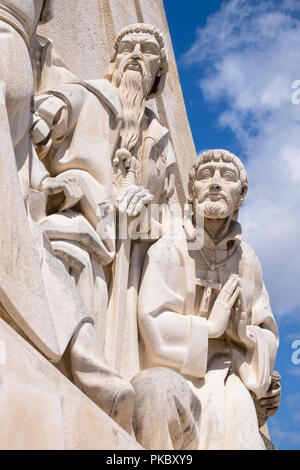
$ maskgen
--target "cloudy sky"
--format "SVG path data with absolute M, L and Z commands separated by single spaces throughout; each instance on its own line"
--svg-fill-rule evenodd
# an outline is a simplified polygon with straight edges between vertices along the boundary
M 198 153 L 209 148 L 226 148 L 237 154 L 245 163 L 249 175 L 250 185 L 246 203 L 240 214 L 245 239 L 254 247 L 261 261 L 265 280 L 271 299 L 272 307 L 280 329 L 281 345 L 276 366 L 282 375 L 283 396 L 281 409 L 271 421 L 269 426 L 275 443 L 280 449 L 300 449 L 300 365 L 292 362 L 293 342 L 300 339 L 300 251 L 298 243 L 300 239 L 300 0 L 188 0 L 183 11 L 181 0 L 164 0 L 190 123 Z

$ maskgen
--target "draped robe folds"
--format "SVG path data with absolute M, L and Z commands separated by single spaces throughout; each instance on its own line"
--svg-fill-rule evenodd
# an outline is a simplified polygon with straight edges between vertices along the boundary
M 208 276 L 208 267 L 198 251 L 188 251 L 185 235 L 179 240 L 165 236 L 154 244 L 149 250 L 145 262 L 139 297 L 138 315 L 141 340 L 141 358 L 142 368 L 163 367 L 171 368 L 184 376 L 190 388 L 199 399 L 201 404 L 201 415 L 198 449 L 265 449 L 260 435 L 252 396 L 260 399 L 268 391 L 278 346 L 278 334 L 276 324 L 270 308 L 269 298 L 264 285 L 260 265 L 255 254 L 249 245 L 241 241 L 241 229 L 238 222 L 232 222 L 229 234 L 216 246 L 205 232 L 203 252 L 211 263 L 223 264 L 223 260 L 228 260 L 218 270 L 218 282 L 224 285 L 232 272 L 239 275 L 242 293 L 245 299 L 247 316 L 247 330 L 255 336 L 256 344 L 253 350 L 246 348 L 237 335 L 237 320 L 232 312 L 226 332 L 220 339 L 209 339 L 207 320 L 218 292 L 212 291 L 208 314 L 204 316 L 199 316 L 199 308 L 204 288 L 196 287 L 197 279 L 205 280 Z
M 42 7 L 45 1 L 46 0 L 0 0 L 0 19 L 12 26 L 21 36 L 27 47 L 31 38 L 34 33 L 40 17 Z
M 29 36 L 33 31 L 38 20 L 37 14 L 41 1 L 27 0 L 23 2 L 0 2 L 1 12 L 0 24 L 1 28 L 0 35 L 1 55 L 0 62 L 0 108 L 1 118 L 0 123 L 1 145 L 0 171 L 1 179 L 0 216 L 1 225 L 0 238 L 0 299 L 3 309 L 2 316 L 22 333 L 52 361 L 58 361 L 61 357 L 78 325 L 91 317 L 69 277 L 54 255 L 48 239 L 43 232 L 33 221 L 26 210 L 32 198 L 41 196 L 30 189 L 30 169 L 34 167 L 36 175 L 43 175 L 43 169 L 32 147 L 29 134 L 31 115 L 31 101 L 33 90 L 32 68 L 28 51 L 25 33 Z M 12 8 L 10 12 L 2 13 L 2 5 Z M 20 10 L 18 15 L 13 9 L 16 3 Z M 22 18 L 21 12 L 30 14 Z M 20 34 L 22 26 L 24 34 Z
M 82 190 L 84 196 L 73 212 L 59 212 L 58 208 L 51 216 L 41 218 L 40 225 L 47 234 L 58 257 L 64 261 L 69 272 L 70 260 L 78 260 L 83 268 L 74 278 L 87 306 L 93 313 L 99 335 L 104 339 L 104 333 L 106 329 L 106 314 L 109 294 L 106 283 L 111 273 L 111 267 L 102 269 L 113 260 L 115 252 L 115 217 L 108 217 L 105 221 L 98 217 L 101 204 L 112 199 L 113 195 L 122 188 L 122 175 L 114 170 L 112 160 L 119 143 L 122 124 L 122 107 L 115 88 L 110 82 L 104 79 L 81 81 L 70 72 L 56 54 L 52 43 L 42 38 L 38 38 L 43 45 L 40 63 L 41 67 L 36 72 L 38 93 L 57 96 L 66 103 L 69 114 L 68 131 L 65 139 L 57 146 L 53 146 L 49 154 L 42 162 L 45 167 L 45 174 L 49 173 L 52 177 L 74 176 Z M 174 182 L 172 178 L 174 173 L 175 155 L 169 139 L 168 131 L 158 120 L 156 116 L 150 109 L 146 108 L 143 123 L 142 142 L 138 153 L 141 163 L 141 179 L 137 183 L 146 187 L 154 196 L 154 202 L 167 212 L 169 208 L 169 200 L 174 192 Z M 136 312 L 137 293 L 143 254 L 146 246 L 134 245 L 132 257 L 132 268 L 130 272 L 130 311 L 127 319 L 124 350 L 128 340 L 131 345 L 129 358 L 126 350 L 120 353 L 125 359 L 125 370 L 121 371 L 127 379 L 139 370 L 138 342 Z M 98 234 L 100 226 L 102 234 L 105 230 L 108 236 L 105 243 Z M 40 172 L 36 177 L 33 171 L 32 178 L 36 186 L 41 178 Z

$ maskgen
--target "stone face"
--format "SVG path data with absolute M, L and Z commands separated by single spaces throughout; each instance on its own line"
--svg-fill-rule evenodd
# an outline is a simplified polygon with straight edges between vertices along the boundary
M 187 178 L 195 152 L 186 116 L 162 0 L 129 0 L 126 4 L 117 0 L 73 1 L 71 15 L 68 1 L 44 0 L 0 1 L 0 38 L 2 66 L 0 70 L 0 173 L 1 183 L 0 214 L 0 447 L 4 449 L 139 449 L 137 442 L 147 449 L 265 449 L 268 436 L 265 424 L 278 408 L 280 400 L 280 377 L 273 372 L 278 343 L 278 333 L 263 280 L 260 265 L 252 249 L 242 242 L 238 214 L 248 188 L 247 174 L 239 158 L 225 150 L 212 150 L 201 155 Z M 193 216 L 183 220 L 181 209 L 188 200 Z M 45 23 L 38 31 L 54 40 L 35 34 L 38 23 Z M 52 3 L 54 18 L 50 21 Z
M 52 365 L 5 323 L 0 319 L 0 403 L 1 409 L 0 432 L 0 448 L 7 450 L 57 450 L 61 449 L 70 450 L 107 450 L 111 449 L 128 450 L 136 450 L 141 449 L 135 440 L 131 437 L 71 383 Z

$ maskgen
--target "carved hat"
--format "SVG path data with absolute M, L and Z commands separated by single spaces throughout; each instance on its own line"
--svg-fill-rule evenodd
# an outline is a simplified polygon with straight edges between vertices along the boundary
M 167 52 L 166 39 L 164 34 L 156 27 L 152 25 L 143 23 L 135 23 L 127 26 L 120 31 L 115 41 L 114 48 L 115 50 L 110 62 L 110 65 L 106 77 L 110 81 L 111 81 L 114 69 L 114 67 L 119 48 L 119 44 L 124 37 L 129 34 L 140 33 L 149 34 L 154 36 L 160 47 L 161 53 L 161 66 L 158 74 L 155 79 L 152 89 L 148 97 L 148 99 L 154 98 L 161 94 L 164 88 L 166 79 L 166 75 L 168 71 L 168 63 Z
M 190 172 L 189 177 L 188 191 L 189 193 L 189 203 L 193 204 L 195 195 L 194 192 L 194 187 L 200 167 L 204 164 L 211 162 L 217 162 L 224 161 L 222 162 L 232 163 L 237 169 L 239 174 L 239 178 L 241 183 L 241 201 L 240 206 L 241 206 L 247 193 L 248 189 L 248 178 L 247 173 L 243 164 L 241 160 L 234 154 L 226 150 L 220 149 L 216 149 L 203 152 L 197 159 Z M 237 211 L 236 216 L 239 215 Z

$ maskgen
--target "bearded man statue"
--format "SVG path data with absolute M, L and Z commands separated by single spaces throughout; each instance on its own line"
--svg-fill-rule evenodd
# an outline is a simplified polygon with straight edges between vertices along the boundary
M 73 278 L 87 307 L 93 314 L 99 335 L 105 340 L 108 321 L 107 310 L 110 301 L 108 285 L 114 283 L 112 263 L 115 255 L 115 223 L 112 202 L 118 200 L 119 210 L 134 218 L 149 204 L 156 204 L 168 219 L 171 212 L 171 202 L 175 187 L 174 169 L 176 160 L 167 129 L 161 124 L 153 111 L 146 106 L 146 102 L 163 92 L 168 66 L 164 34 L 154 26 L 145 24 L 134 24 L 124 28 L 116 38 L 113 55 L 105 78 L 83 82 L 66 70 L 55 54 L 52 44 L 46 41 L 40 53 L 40 60 L 35 75 L 37 79 L 37 95 L 32 136 L 45 171 L 38 188 L 47 195 L 47 207 L 43 216 L 38 215 L 40 225 L 50 238 L 53 249 Z M 123 358 L 130 378 L 138 369 L 138 346 L 136 312 L 138 287 L 141 267 L 148 245 L 134 242 L 131 247 L 131 268 L 127 285 L 132 287 L 130 300 L 130 333 L 123 336 L 135 346 L 135 352 L 124 345 L 124 350 L 118 352 L 118 356 Z M 159 237 L 164 229 L 158 218 L 152 222 L 157 224 Z M 129 335 L 135 336 L 133 342 Z
M 139 297 L 138 314 L 142 371 L 131 380 L 136 392 L 136 402 L 134 414 L 134 428 L 137 440 L 147 449 L 211 449 L 220 450 L 265 449 L 265 442 L 260 432 L 262 414 L 275 413 L 280 401 L 280 388 L 276 384 L 273 391 L 273 371 L 278 345 L 278 332 L 263 279 L 260 264 L 253 250 L 241 237 L 241 226 L 237 220 L 238 212 L 247 193 L 248 181 L 244 166 L 236 156 L 226 150 L 213 150 L 202 153 L 190 172 L 189 194 L 194 214 L 203 214 L 204 226 L 198 226 L 196 216 L 193 221 L 194 235 L 188 227 L 183 229 L 181 237 L 176 238 L 165 235 L 149 249 L 145 262 Z M 203 231 L 203 245 L 197 247 L 197 230 Z M 260 402 L 263 408 L 256 407 L 256 401 Z

